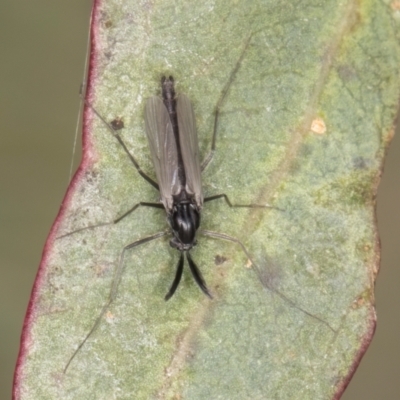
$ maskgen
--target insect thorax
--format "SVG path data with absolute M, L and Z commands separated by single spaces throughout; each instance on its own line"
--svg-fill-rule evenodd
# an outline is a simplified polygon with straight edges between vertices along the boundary
M 172 213 L 168 215 L 168 221 L 172 229 L 174 237 L 171 239 L 170 244 L 173 248 L 176 248 L 181 251 L 190 250 L 196 243 L 196 232 L 200 224 L 200 213 L 197 206 L 190 202 L 181 202 L 173 206 Z

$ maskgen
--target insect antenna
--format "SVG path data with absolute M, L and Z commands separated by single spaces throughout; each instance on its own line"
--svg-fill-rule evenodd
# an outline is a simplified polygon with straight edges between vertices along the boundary
M 191 272 L 196 282 L 205 295 L 206 295 L 211 299 L 213 298 L 207 287 L 206 283 L 200 271 L 195 263 L 192 258 L 189 252 L 186 252 L 187 261 L 188 261 Z
M 184 259 L 183 252 L 181 252 L 179 261 L 178 261 L 176 273 L 174 280 L 169 290 L 164 299 L 167 301 L 173 296 L 180 282 L 182 276 L 184 263 Z

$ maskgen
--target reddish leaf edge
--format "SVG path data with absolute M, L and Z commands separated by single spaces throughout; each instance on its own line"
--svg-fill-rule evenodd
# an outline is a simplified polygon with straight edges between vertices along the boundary
M 371 194 L 371 198 L 374 204 L 374 220 L 376 244 L 375 253 L 376 256 L 373 262 L 375 267 L 374 274 L 372 278 L 372 283 L 374 286 L 381 266 L 381 246 L 378 228 L 377 215 L 376 198 L 379 186 L 384 169 L 384 163 L 390 145 L 396 131 L 399 126 L 400 118 L 400 98 L 397 113 L 394 119 L 392 127 L 386 136 L 383 136 L 384 146 L 380 170 L 379 170 L 375 180 L 375 184 Z M 340 400 L 340 399 L 350 383 L 361 362 L 371 343 L 375 333 L 377 324 L 377 316 L 375 306 L 375 304 L 373 304 L 370 311 L 369 324 L 369 329 L 366 334 L 362 339 L 359 349 L 354 358 L 354 362 L 349 369 L 348 374 L 338 382 L 336 391 L 332 399 L 333 400 Z
M 31 329 L 37 318 L 37 312 L 35 312 L 35 305 L 38 300 L 41 286 L 46 276 L 46 268 L 50 252 L 56 239 L 56 233 L 65 216 L 78 183 L 80 182 L 96 160 L 97 156 L 93 150 L 90 134 L 92 125 L 92 117 L 89 109 L 84 106 L 82 134 L 82 159 L 79 166 L 71 180 L 64 197 L 59 210 L 46 241 L 43 249 L 42 256 L 32 289 L 24 320 L 21 334 L 19 351 L 14 372 L 12 391 L 12 400 L 17 400 L 21 399 L 22 394 L 22 386 L 24 379 L 23 371 L 28 351 L 32 345 L 32 339 L 30 335 Z M 100 17 L 98 10 L 100 6 L 101 0 L 94 0 L 89 24 L 90 31 L 89 63 L 87 77 L 87 89 L 86 96 L 90 99 L 93 93 L 93 89 L 92 84 L 95 80 L 96 70 L 96 51 L 91 51 L 97 47 L 96 39 L 98 36 L 97 29 Z

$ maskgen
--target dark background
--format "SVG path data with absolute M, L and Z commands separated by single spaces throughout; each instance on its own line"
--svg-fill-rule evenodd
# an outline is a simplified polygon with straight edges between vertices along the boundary
M 0 99 L 1 121 L 0 148 L 0 264 L 1 270 L 0 293 L 0 399 L 10 399 L 13 371 L 17 355 L 22 324 L 32 285 L 41 257 L 43 247 L 68 185 L 76 120 L 79 107 L 79 87 L 82 82 L 91 4 L 91 0 L 48 1 L 42 0 L 2 0 L 0 7 Z M 378 325 L 375 338 L 342 399 L 385 400 L 400 399 L 400 291 L 398 287 L 400 272 L 397 263 L 400 252 L 400 214 L 398 210 L 400 203 L 400 138 L 395 137 L 386 160 L 385 170 L 378 194 L 378 219 L 382 245 L 382 265 L 376 288 L 376 298 L 378 313 Z M 81 155 L 76 154 L 75 168 Z

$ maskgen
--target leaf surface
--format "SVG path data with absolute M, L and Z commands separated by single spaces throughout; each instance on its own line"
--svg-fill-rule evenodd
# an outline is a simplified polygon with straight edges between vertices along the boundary
M 222 199 L 204 204 L 201 229 L 223 233 L 242 240 L 252 258 L 253 266 L 238 244 L 199 235 L 199 243 L 191 253 L 215 298 L 209 301 L 197 287 L 187 267 L 175 296 L 168 303 L 163 300 L 174 278 L 179 253 L 168 246 L 168 238 L 159 239 L 127 252 L 118 295 L 96 330 L 63 373 L 68 360 L 93 325 L 107 299 L 121 250 L 125 245 L 168 228 L 163 210 L 141 207 L 119 223 L 63 235 L 97 223 L 110 222 L 140 201 L 158 202 L 159 193 L 140 177 L 120 145 L 90 109 L 86 109 L 84 131 L 84 159 L 74 178 L 47 243 L 26 319 L 14 390 L 15 398 L 110 399 L 205 399 L 326 399 L 339 397 L 371 340 L 375 326 L 374 283 L 379 266 L 379 245 L 375 217 L 375 197 L 385 151 L 392 136 L 398 106 L 400 55 L 397 11 L 384 2 L 329 1 L 279 2 L 195 2 L 181 1 L 147 2 L 106 0 L 95 2 L 92 25 L 93 40 L 88 96 L 95 109 L 109 122 L 120 116 L 126 128 L 119 132 L 145 172 L 155 178 L 144 130 L 144 100 L 160 92 L 161 75 L 174 75 L 177 92 L 185 93 L 194 105 L 201 154 L 205 157 L 210 147 L 216 105 L 226 84 L 232 81 L 220 111 L 216 155 L 202 176 L 205 196 L 224 193 L 237 204 L 271 204 L 272 209 L 230 209 Z M 236 75 L 231 74 L 244 54 Z

